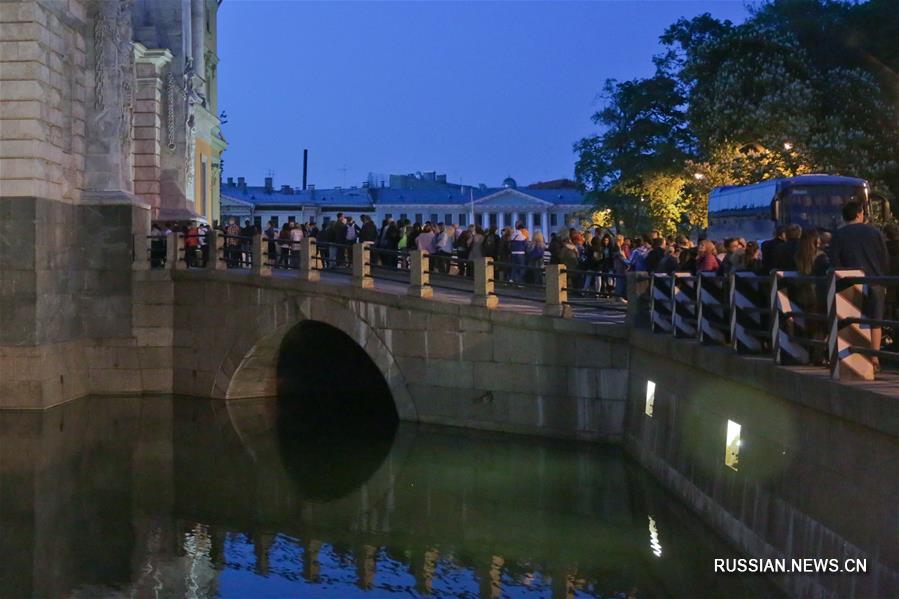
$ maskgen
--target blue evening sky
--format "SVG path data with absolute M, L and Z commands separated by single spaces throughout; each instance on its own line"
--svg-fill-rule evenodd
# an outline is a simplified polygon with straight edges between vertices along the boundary
M 219 104 L 230 120 L 222 129 L 230 145 L 224 156 L 224 176 L 245 176 L 250 184 L 260 184 L 268 171 L 274 171 L 275 185 L 301 183 L 302 148 L 310 149 L 309 182 L 321 187 L 360 185 L 369 172 L 388 174 L 435 170 L 447 174 L 450 181 L 497 186 L 509 174 L 521 184 L 573 176 L 573 143 L 594 130 L 589 116 L 599 107 L 598 95 L 606 78 L 629 79 L 652 74 L 652 55 L 659 51 L 658 37 L 675 19 L 706 13 L 740 23 L 749 14 L 742 0 L 545 2 L 317 2 L 254 0 L 225 0 L 219 11 Z

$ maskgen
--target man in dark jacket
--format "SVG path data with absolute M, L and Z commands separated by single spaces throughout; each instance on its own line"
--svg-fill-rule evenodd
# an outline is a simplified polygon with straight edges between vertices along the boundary
M 361 218 L 363 224 L 359 232 L 358 238 L 360 242 L 376 242 L 378 239 L 378 232 L 375 224 L 370 217 L 366 215 L 362 215 Z
M 775 269 L 783 271 L 791 271 L 796 270 L 796 263 L 795 258 L 799 248 L 799 242 L 802 235 L 802 229 L 800 225 L 796 224 L 791 224 L 787 226 L 785 231 L 786 241 L 778 246 L 775 253 Z
M 786 242 L 786 229 L 784 225 L 776 225 L 775 235 L 772 239 L 762 242 L 760 248 L 762 255 L 762 272 L 766 275 L 775 268 L 777 256 L 778 248 Z
M 884 238 L 880 231 L 872 225 L 865 223 L 863 207 L 860 202 L 852 201 L 843 206 L 843 218 L 846 224 L 835 231 L 830 246 L 830 257 L 833 268 L 853 268 L 860 269 L 868 276 L 886 276 L 889 272 L 889 256 Z M 885 305 L 885 292 L 882 286 L 870 285 L 866 296 L 863 317 L 879 320 L 883 320 Z M 871 326 L 872 349 L 880 350 L 882 333 L 880 326 Z M 879 370 L 879 358 L 872 357 L 875 368 Z

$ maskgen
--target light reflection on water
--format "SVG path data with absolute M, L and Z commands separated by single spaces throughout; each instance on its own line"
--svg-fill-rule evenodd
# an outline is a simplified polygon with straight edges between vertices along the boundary
M 149 398 L 90 398 L 42 413 L 0 412 L 0 564 L 0 597 L 346 597 L 421 596 L 482 598 L 517 597 L 760 597 L 771 591 L 763 581 L 712 575 L 712 559 L 734 556 L 642 472 L 614 449 L 437 428 L 401 426 L 390 446 L 373 459 L 362 446 L 330 440 L 326 447 L 282 450 L 272 431 L 271 402 L 244 402 L 238 405 L 192 399 Z

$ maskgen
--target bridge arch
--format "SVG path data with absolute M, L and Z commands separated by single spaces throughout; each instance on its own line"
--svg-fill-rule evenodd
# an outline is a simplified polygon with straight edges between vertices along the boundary
M 350 306 L 327 297 L 308 297 L 304 301 L 288 300 L 264 312 L 252 328 L 237 336 L 222 361 L 215 377 L 212 396 L 228 399 L 244 399 L 276 396 L 278 392 L 278 362 L 281 348 L 286 336 L 302 322 L 316 322 L 325 324 L 344 333 L 364 352 L 381 374 L 389 389 L 398 415 L 401 420 L 417 421 L 417 410 L 408 390 L 406 380 L 393 355 L 379 333 L 355 308 L 364 310 L 364 306 Z

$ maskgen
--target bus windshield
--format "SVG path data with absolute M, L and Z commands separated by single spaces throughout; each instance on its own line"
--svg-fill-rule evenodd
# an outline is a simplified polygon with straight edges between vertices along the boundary
M 851 200 L 860 201 L 864 206 L 865 200 L 865 188 L 857 186 L 828 186 L 802 186 L 789 189 L 783 200 L 784 212 L 783 217 L 785 222 L 798 224 L 804 228 L 818 228 L 834 230 L 842 223 L 842 207 Z

